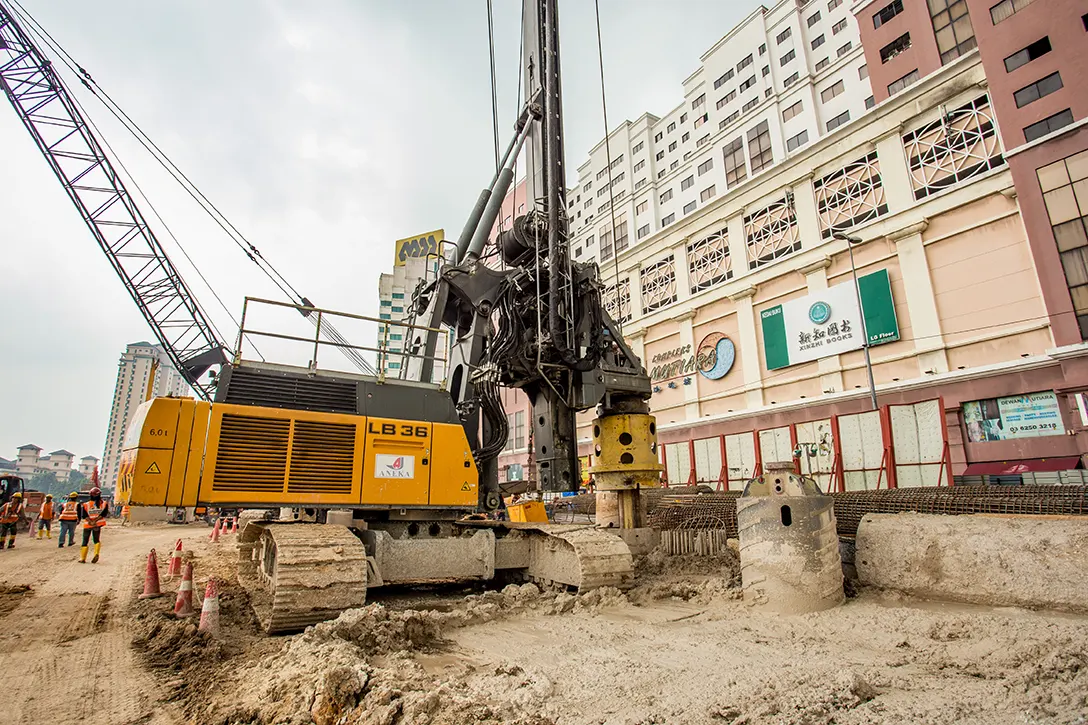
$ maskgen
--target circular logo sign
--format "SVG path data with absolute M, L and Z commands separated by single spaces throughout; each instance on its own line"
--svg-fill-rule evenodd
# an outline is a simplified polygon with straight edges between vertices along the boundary
M 705 337 L 699 346 L 697 353 L 697 360 L 700 373 L 705 377 L 711 380 L 719 380 L 729 373 L 734 364 L 736 351 L 734 343 L 722 333 L 711 333 Z
M 830 319 L 832 311 L 830 305 L 822 301 L 817 301 L 810 306 L 808 313 L 810 321 L 816 324 L 824 324 Z

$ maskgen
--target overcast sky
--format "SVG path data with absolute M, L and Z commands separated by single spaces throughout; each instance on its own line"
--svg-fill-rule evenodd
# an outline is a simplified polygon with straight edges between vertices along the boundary
M 494 167 L 485 0 L 191 0 L 179 3 L 149 3 L 144 0 L 21 0 L 23 5 L 295 285 L 319 306 L 376 316 L 378 275 L 393 265 L 393 240 L 438 227 L 454 238 Z M 13 459 L 21 443 L 101 457 L 119 357 L 127 343 L 154 337 L 9 105 L 0 101 L 0 260 L 2 355 L 0 366 L 0 456 Z M 698 67 L 699 56 L 759 4 L 753 0 L 600 0 L 610 121 L 613 127 L 646 111 L 662 114 L 681 102 L 681 81 Z M 80 86 L 77 95 L 234 316 L 240 312 L 243 295 L 277 297 L 277 291 Z M 603 135 L 593 1 L 561 0 L 565 126 L 569 169 L 575 170 Z M 501 132 L 504 146 L 516 107 L 520 1 L 494 0 Z M 168 239 L 168 252 L 223 332 L 232 338 L 237 329 Z

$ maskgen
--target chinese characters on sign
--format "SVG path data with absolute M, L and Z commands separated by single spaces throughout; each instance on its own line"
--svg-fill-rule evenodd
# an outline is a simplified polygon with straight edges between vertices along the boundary
M 1062 421 L 1057 396 L 1051 390 L 1019 396 L 971 401 L 963 404 L 963 414 L 969 441 L 974 442 L 997 441 L 1065 434 L 1065 428 Z

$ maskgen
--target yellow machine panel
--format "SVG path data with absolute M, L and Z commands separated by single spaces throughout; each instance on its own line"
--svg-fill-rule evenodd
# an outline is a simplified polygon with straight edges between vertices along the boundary
M 471 507 L 478 502 L 478 471 L 463 428 L 459 425 L 435 423 L 433 429 L 431 479 L 429 504 L 437 506 Z
M 511 522 L 524 522 L 547 523 L 548 519 L 546 508 L 543 502 L 537 501 L 529 501 L 510 505 L 507 508 L 508 515 Z
M 427 505 L 429 501 L 432 445 L 432 423 L 376 418 L 366 418 L 366 451 L 364 471 L 362 504 L 402 505 Z

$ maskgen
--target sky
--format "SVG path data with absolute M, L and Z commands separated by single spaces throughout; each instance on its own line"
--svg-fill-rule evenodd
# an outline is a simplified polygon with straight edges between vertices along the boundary
M 394 240 L 439 227 L 455 238 L 474 202 L 495 171 L 486 0 L 192 0 L 182 3 L 148 3 L 143 0 L 20 0 L 21 4 L 95 79 L 297 289 L 321 307 L 376 317 L 378 276 L 392 268 Z M 8 103 L 0 101 L 0 286 L 0 456 L 13 459 L 22 443 L 101 457 L 120 356 L 128 343 L 153 339 L 151 332 Z M 662 115 L 682 101 L 681 82 L 698 67 L 699 57 L 759 4 L 754 0 L 600 0 L 609 122 L 612 128 L 647 111 Z M 157 221 L 151 223 L 193 292 L 232 344 L 245 295 L 281 299 L 280 293 L 88 93 L 76 83 L 74 93 L 225 306 L 223 310 Z M 604 135 L 593 1 L 560 0 L 567 168 L 572 175 Z M 516 113 L 521 2 L 493 0 L 500 136 L 505 148 Z M 351 340 L 370 345 L 375 328 L 367 325 L 342 330 Z

